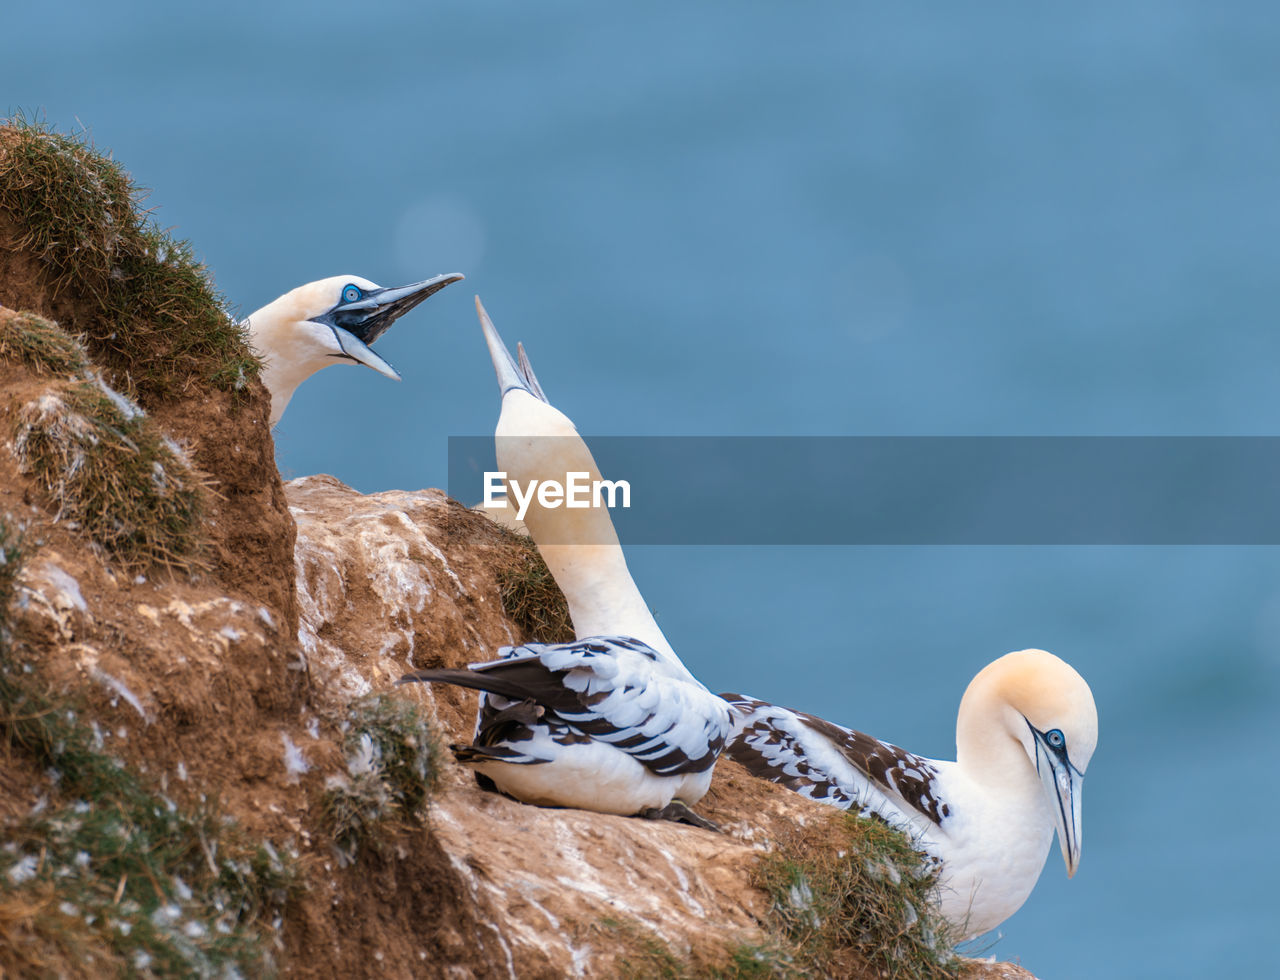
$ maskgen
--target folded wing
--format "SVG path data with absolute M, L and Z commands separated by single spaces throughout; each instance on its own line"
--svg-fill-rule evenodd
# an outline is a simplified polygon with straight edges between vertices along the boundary
M 818 717 L 732 693 L 721 695 L 735 710 L 734 728 L 724 754 L 747 768 L 753 775 L 784 786 L 804 796 L 836 806 L 879 815 L 891 820 L 919 815 L 940 826 L 951 811 L 937 795 L 938 764 L 860 732 L 838 726 Z
M 486 756 L 529 765 L 552 760 L 545 751 L 549 739 L 552 746 L 590 740 L 606 743 L 634 758 L 655 775 L 672 776 L 706 771 L 714 765 L 731 730 L 730 707 L 720 698 L 672 670 L 649 645 L 630 637 L 592 637 L 566 644 L 535 644 L 501 648 L 498 660 L 473 665 L 467 670 L 421 670 L 406 675 L 401 681 L 447 682 L 487 692 L 480 714 L 474 748 Z

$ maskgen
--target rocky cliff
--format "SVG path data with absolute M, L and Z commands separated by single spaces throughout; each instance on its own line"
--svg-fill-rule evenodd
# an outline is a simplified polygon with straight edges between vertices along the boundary
M 192 268 L 138 218 L 131 189 L 90 149 L 25 125 L 0 130 L 0 305 L 0 491 L 0 973 L 6 976 L 207 975 L 494 977 L 1029 977 L 1018 966 L 953 959 L 928 907 L 929 883 L 902 838 L 758 782 L 724 762 L 700 810 L 724 831 L 530 806 L 482 790 L 442 746 L 470 736 L 476 695 L 458 689 L 393 685 L 410 668 L 465 665 L 510 642 L 557 638 L 564 610 L 528 542 L 432 490 L 362 495 L 326 476 L 281 483 L 274 466 L 265 395 L 239 339 L 203 333 L 169 350 L 192 316 L 171 322 L 174 303 L 133 297 L 146 322 L 135 344 L 115 290 L 173 287 Z M 168 376 L 141 366 L 161 348 L 173 356 Z

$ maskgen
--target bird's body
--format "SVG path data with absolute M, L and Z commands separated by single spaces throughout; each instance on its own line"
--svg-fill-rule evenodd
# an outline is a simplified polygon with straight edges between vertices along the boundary
M 687 807 L 705 794 L 730 725 L 728 705 L 694 678 L 666 640 L 631 577 L 610 518 L 604 509 L 545 508 L 535 504 L 524 517 L 528 530 L 568 602 L 577 642 L 502 649 L 502 660 L 474 666 L 470 671 L 417 671 L 404 679 L 455 683 L 483 690 L 473 746 L 454 746 L 455 754 L 509 795 L 526 802 L 629 815 L 654 811 L 705 826 Z M 584 472 L 599 480 L 598 467 L 570 419 L 548 402 L 521 347 L 519 363 L 510 354 L 477 299 L 477 308 L 503 396 L 495 438 L 499 468 L 514 480 L 564 480 L 569 472 Z M 495 680 L 518 672 L 525 687 L 504 689 Z
M 724 753 L 755 774 L 823 803 L 880 817 L 910 834 L 922 850 L 941 865 L 939 900 L 942 916 L 966 939 L 992 929 L 1020 908 L 1036 884 L 1057 828 L 1069 874 L 1074 874 L 1080 854 L 1082 776 L 1097 743 L 1097 714 L 1089 687 L 1069 665 L 1050 654 L 1035 650 L 1006 655 L 980 672 L 966 691 L 957 721 L 957 761 L 931 760 L 811 715 L 734 694 L 723 695 L 735 708 L 734 728 Z
M 297 387 L 314 373 L 337 362 L 361 363 L 395 380 L 400 380 L 395 370 L 370 347 L 397 319 L 438 290 L 463 278 L 460 274 L 449 274 L 403 287 L 384 288 L 364 278 L 350 275 L 332 277 L 297 287 L 251 314 L 245 322 L 251 344 L 263 359 L 262 379 L 272 397 L 271 426 L 277 424 Z
M 730 730 L 730 706 L 698 684 L 689 682 L 646 644 L 630 637 L 591 637 L 563 644 L 536 644 L 501 648 L 498 660 L 472 665 L 468 671 L 424 670 L 405 675 L 404 681 L 448 682 L 485 691 L 473 744 L 453 747 L 457 757 L 494 781 L 501 790 L 525 802 L 628 815 L 665 808 L 674 800 L 698 799 L 707 791 L 714 763 Z

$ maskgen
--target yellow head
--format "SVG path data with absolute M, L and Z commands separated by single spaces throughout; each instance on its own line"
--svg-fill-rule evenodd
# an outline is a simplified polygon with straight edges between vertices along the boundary
M 1074 875 L 1080 859 L 1082 826 L 1081 793 L 1083 776 L 1097 745 L 1098 717 L 1091 690 L 1080 674 L 1060 658 L 1041 650 L 1024 650 L 1003 656 L 987 666 L 971 681 L 962 701 L 957 723 L 957 760 L 968 769 L 990 780 L 1022 778 L 1024 759 L 1032 767 L 1052 810 L 1069 876 Z M 1014 742 L 1022 751 L 1010 751 Z

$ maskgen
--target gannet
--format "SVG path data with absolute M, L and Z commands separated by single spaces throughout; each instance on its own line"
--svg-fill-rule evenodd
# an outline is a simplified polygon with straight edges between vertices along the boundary
M 997 926 L 1020 908 L 1041 875 L 1056 827 L 1069 878 L 1075 874 L 1081 853 L 1083 775 L 1097 744 L 1097 713 L 1089 686 L 1071 666 L 1050 653 L 1027 649 L 1000 657 L 977 674 L 961 699 L 956 728 L 957 762 L 929 760 L 867 735 L 809 715 L 736 694 L 721 695 L 735 707 L 734 727 L 724 753 L 755 774 L 820 802 L 882 818 L 910 834 L 922 850 L 940 864 L 939 899 L 942 916 L 967 940 Z
M 457 759 L 491 779 L 500 790 L 524 802 L 632 816 L 675 819 L 705 827 L 714 827 L 683 805 L 701 798 L 709 785 L 712 769 L 730 730 L 730 706 L 637 638 L 603 635 L 561 644 L 530 644 L 499 649 L 499 659 L 470 666 L 469 670 L 428 669 L 408 673 L 400 682 L 444 682 L 485 691 L 473 745 L 451 745 Z
M 573 643 L 501 648 L 498 660 L 472 666 L 471 671 L 419 671 L 404 679 L 446 681 L 483 690 L 473 746 L 454 746 L 455 754 L 509 795 L 526 802 L 676 819 L 702 826 L 712 826 L 687 808 L 705 795 L 730 725 L 729 706 L 694 678 L 663 635 L 629 573 L 612 521 L 604 508 L 554 509 L 532 506 L 525 517 L 528 530 L 568 602 L 577 640 Z M 521 345 L 514 360 L 477 297 L 477 310 L 498 381 L 503 406 L 495 433 L 498 466 L 512 479 L 565 479 L 568 472 L 579 471 L 599 480 L 599 469 L 571 420 L 550 404 Z
M 461 274 L 446 274 L 406 286 L 384 288 L 362 277 L 351 275 L 331 277 L 297 287 L 251 314 L 245 322 L 251 343 L 263 359 L 262 379 L 272 397 L 270 425 L 276 425 L 297 387 L 315 372 L 334 363 L 348 362 L 361 363 L 394 380 L 400 380 L 399 374 L 370 347 L 396 320 L 443 287 L 464 278 Z
M 665 659 L 685 670 L 683 665 L 658 626 L 631 575 L 607 509 L 594 507 L 580 509 L 544 508 L 534 503 L 525 514 L 526 527 L 567 601 L 576 636 L 621 635 L 642 639 Z M 519 361 L 512 357 L 477 296 L 476 306 L 503 400 L 495 434 L 497 465 L 511 479 L 522 481 L 552 479 L 564 481 L 568 472 L 587 472 L 591 481 L 602 479 L 595 461 L 570 418 L 550 404 L 538 381 L 522 344 L 517 346 Z

